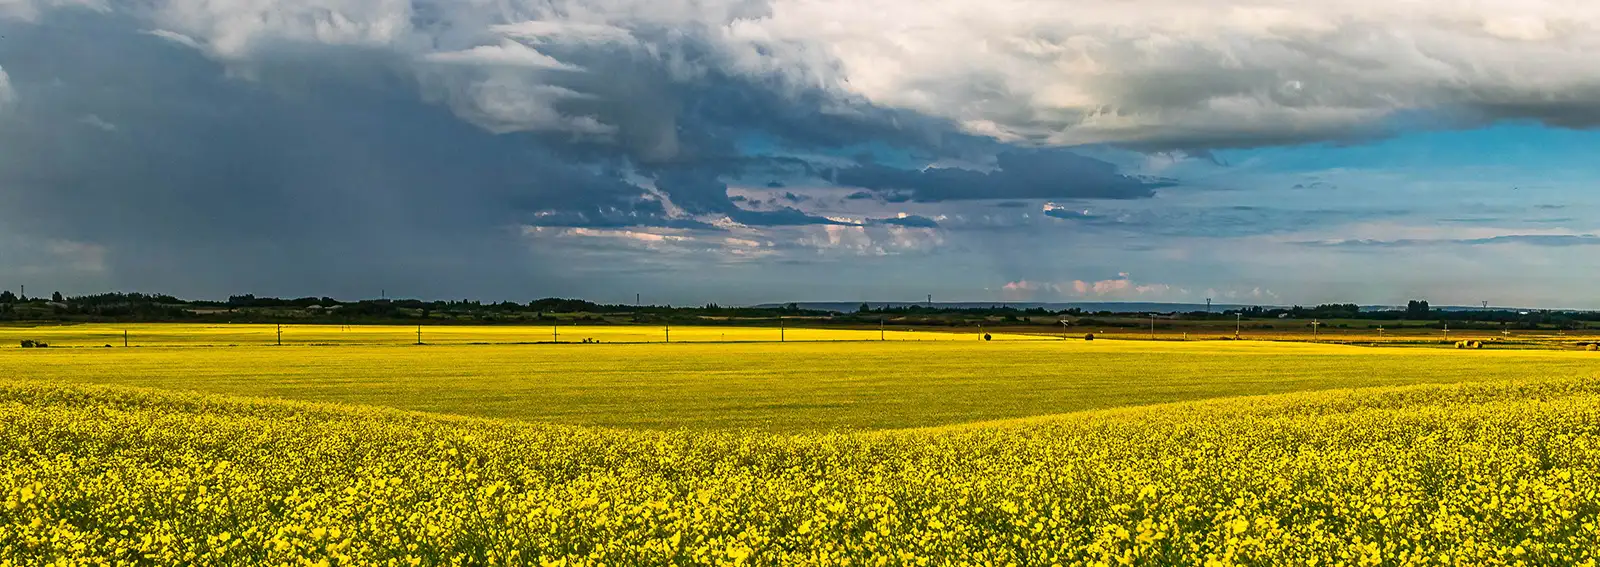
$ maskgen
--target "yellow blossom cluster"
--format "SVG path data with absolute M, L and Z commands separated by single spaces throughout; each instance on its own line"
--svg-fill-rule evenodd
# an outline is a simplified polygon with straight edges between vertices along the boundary
M 438 416 L 380 409 L 105 388 L 0 381 L 0 566 L 83 565 L 538 565 L 542 566 L 633 565 L 1594 565 L 1600 552 L 1600 383 L 1566 379 L 1533 383 L 1498 383 L 1326 392 L 1163 405 L 933 429 L 791 435 L 734 431 L 644 431 L 560 426 Z

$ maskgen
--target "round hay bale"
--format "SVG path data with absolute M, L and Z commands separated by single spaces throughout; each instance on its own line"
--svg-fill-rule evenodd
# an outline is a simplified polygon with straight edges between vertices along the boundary
M 1095 340 L 1095 336 L 1093 333 L 1089 333 L 1084 336 L 1084 340 L 1088 341 L 1092 341 Z

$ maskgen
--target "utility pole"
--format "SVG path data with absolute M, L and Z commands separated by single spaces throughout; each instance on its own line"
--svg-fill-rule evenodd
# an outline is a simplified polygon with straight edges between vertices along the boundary
M 1153 341 L 1155 338 L 1156 318 L 1156 314 L 1152 313 L 1150 316 L 1150 337 Z
M 670 322 L 665 323 L 665 342 L 670 343 Z
M 1314 334 L 1313 340 L 1315 341 L 1318 340 L 1318 329 L 1321 324 L 1319 320 L 1314 319 L 1312 323 Z
M 1448 323 L 1444 323 L 1443 325 L 1443 329 L 1444 337 L 1445 341 L 1448 341 L 1449 337 L 1448 336 L 1449 332 Z
M 1063 327 L 1062 336 L 1062 340 L 1067 340 L 1067 331 L 1069 323 L 1065 318 L 1060 321 Z
M 1211 312 L 1212 300 L 1211 298 L 1206 298 L 1206 311 L 1208 314 Z
M 635 306 L 638 307 L 642 305 L 642 294 L 638 293 L 636 293 L 636 299 Z
M 129 343 L 128 332 L 125 328 L 124 333 L 124 346 L 125 348 L 129 346 Z
M 282 325 L 277 323 L 276 328 L 277 341 L 276 342 L 277 346 L 282 346 Z
M 932 308 L 932 296 L 930 293 L 927 297 L 927 305 L 931 310 Z
M 1380 325 L 1377 329 L 1380 338 L 1382 338 L 1384 334 L 1385 329 Z
M 880 342 L 885 341 L 884 324 L 884 318 L 880 316 Z
M 559 324 L 553 324 L 553 343 L 559 343 Z
M 415 343 L 418 345 L 424 344 L 422 337 L 422 326 L 418 325 L 416 329 L 417 342 Z
M 1240 312 L 1236 312 L 1236 331 L 1234 337 L 1235 340 L 1239 340 L 1242 326 L 1242 311 Z
M 780 323 L 780 342 L 786 342 L 784 319 L 781 313 L 778 318 Z

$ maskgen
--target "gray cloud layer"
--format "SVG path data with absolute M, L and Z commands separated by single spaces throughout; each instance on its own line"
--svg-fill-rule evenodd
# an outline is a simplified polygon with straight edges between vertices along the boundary
M 818 245 L 881 249 L 846 238 L 868 228 L 901 236 L 900 249 L 921 249 L 952 222 L 914 206 L 984 200 L 1146 199 L 1172 182 L 1135 176 L 1062 146 L 1097 143 L 1204 154 L 1207 148 L 1349 139 L 1383 134 L 1403 121 L 1458 123 L 1517 117 L 1582 128 L 1599 122 L 1600 78 L 1586 56 L 1599 50 L 1600 7 L 1569 0 L 1525 8 L 1508 0 L 1396 8 L 1374 0 L 1334 3 L 1289 0 L 1073 3 L 1070 10 L 1029 0 L 894 2 L 766 0 L 306 0 L 292 3 L 231 0 L 9 0 L 0 8 L 0 238 L 55 252 L 14 254 L 32 266 L 54 256 L 112 286 L 212 295 L 236 291 L 368 295 L 379 285 L 426 294 L 513 294 L 535 285 L 589 289 L 568 275 L 575 256 L 561 249 L 529 245 L 526 226 L 713 232 L 810 228 Z M 871 211 L 832 219 L 803 198 L 760 207 L 730 198 L 730 187 L 775 181 L 796 189 L 835 183 L 865 189 L 842 200 Z M 1135 227 L 1161 226 L 1161 214 L 1138 212 L 1084 221 Z M 923 167 L 933 163 L 985 163 L 991 167 Z
M 908 170 L 869 164 L 838 170 L 833 179 L 840 184 L 892 193 L 904 192 L 912 201 L 927 202 L 979 199 L 1064 199 L 1068 198 L 1133 199 L 1154 197 L 1154 189 L 1170 186 L 1170 182 L 1143 180 L 1120 174 L 1112 164 L 1064 151 L 1029 151 L 1011 150 L 996 155 L 995 170 L 986 172 L 953 167 Z
M 529 286 L 585 286 L 565 278 L 578 253 L 528 241 L 523 226 L 659 229 L 721 232 L 728 226 L 767 227 L 858 224 L 931 230 L 938 223 L 922 216 L 844 222 L 800 210 L 803 194 L 787 200 L 792 205 L 748 209 L 729 197 L 729 182 L 762 176 L 817 178 L 822 167 L 788 152 L 820 157 L 868 143 L 910 155 L 964 154 L 993 144 L 958 132 L 943 120 L 778 81 L 769 73 L 721 69 L 709 29 L 678 35 L 649 22 L 634 27 L 513 25 L 492 17 L 463 37 L 442 30 L 458 24 L 428 18 L 421 3 L 404 19 L 346 20 L 278 5 L 285 12 L 256 22 L 248 5 L 228 19 L 193 14 L 226 6 L 157 3 L 137 8 L 24 6 L 27 19 L 0 19 L 0 147 L 0 236 L 18 244 L 13 269 L 66 255 L 72 278 L 92 285 L 210 295 L 242 291 L 366 295 L 379 286 L 433 296 L 463 289 L 486 294 L 515 293 Z M 417 48 L 417 33 L 442 44 Z

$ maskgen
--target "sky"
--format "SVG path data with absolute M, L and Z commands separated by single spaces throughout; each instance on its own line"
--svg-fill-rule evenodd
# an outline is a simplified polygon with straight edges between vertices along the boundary
M 791 301 L 1109 301 L 1287 304 L 1360 303 L 1600 308 L 1600 262 L 1600 159 L 1600 4 L 1583 0 L 363 0 L 0 0 L 0 287 L 82 294 L 135 290 L 207 299 L 233 295 L 456 298 L 524 301 L 553 295 L 619 303 L 738 304 Z

